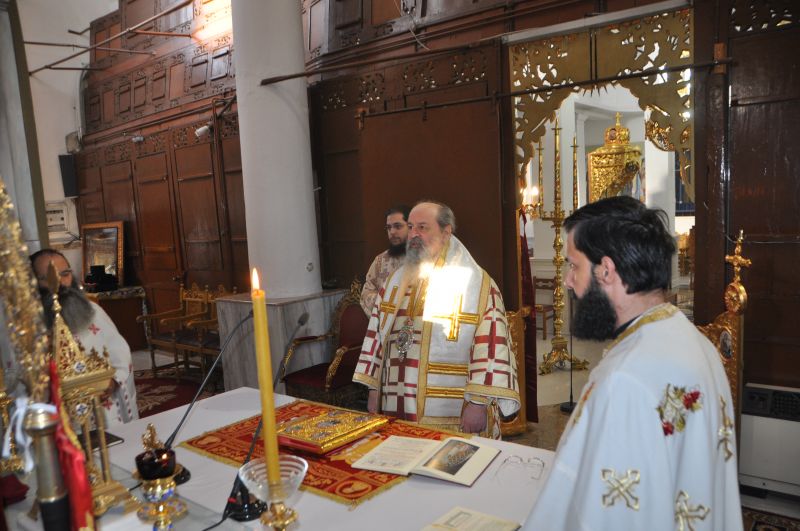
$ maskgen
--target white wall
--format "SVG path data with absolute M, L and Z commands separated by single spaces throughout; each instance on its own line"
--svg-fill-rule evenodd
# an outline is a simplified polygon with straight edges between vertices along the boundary
M 79 82 L 82 71 L 58 71 L 44 70 L 30 77 L 31 97 L 32 95 L 45 202 L 65 200 L 57 155 L 66 153 L 65 138 L 68 133 L 78 130 L 80 123 L 80 102 Z M 87 46 L 89 42 L 89 32 L 79 36 L 68 33 L 68 29 L 80 31 L 88 27 L 91 21 L 118 9 L 118 0 L 17 0 L 24 41 L 34 41 L 72 43 Z M 72 54 L 73 48 L 25 45 L 28 69 L 32 70 Z M 58 66 L 88 66 L 90 54 L 86 53 Z

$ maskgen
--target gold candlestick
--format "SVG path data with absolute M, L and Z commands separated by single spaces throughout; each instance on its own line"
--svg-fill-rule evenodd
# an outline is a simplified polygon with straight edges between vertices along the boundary
M 540 219 L 551 222 L 555 234 L 553 246 L 555 253 L 553 260 L 555 271 L 553 298 L 553 319 L 554 335 L 551 341 L 551 351 L 545 355 L 543 361 L 539 367 L 539 374 L 547 374 L 551 372 L 554 366 L 564 368 L 568 361 L 575 370 L 583 370 L 588 368 L 588 362 L 574 357 L 568 352 L 566 339 L 562 335 L 561 330 L 563 325 L 562 312 L 565 305 L 563 288 L 562 271 L 565 260 L 562 255 L 563 241 L 561 234 L 562 225 L 565 218 L 565 212 L 562 205 L 561 192 L 560 127 L 556 116 L 554 131 L 555 135 L 554 164 L 554 202 L 553 211 L 544 213 Z M 577 146 L 574 142 L 573 151 L 573 205 L 577 207 L 576 191 L 577 185 Z M 540 178 L 541 176 L 541 152 L 540 154 Z
M 578 210 L 578 176 L 577 153 L 577 137 L 573 135 L 573 143 L 571 147 L 573 148 L 573 211 Z

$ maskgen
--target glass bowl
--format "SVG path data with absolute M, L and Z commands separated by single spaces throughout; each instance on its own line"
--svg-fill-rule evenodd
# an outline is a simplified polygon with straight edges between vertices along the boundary
M 263 458 L 254 459 L 241 467 L 238 474 L 240 479 L 251 493 L 260 500 L 268 503 L 281 501 L 285 502 L 295 494 L 306 474 L 308 469 L 308 464 L 305 459 L 291 455 L 279 455 L 279 461 L 281 481 L 279 488 L 271 489 L 268 480 L 266 463 Z

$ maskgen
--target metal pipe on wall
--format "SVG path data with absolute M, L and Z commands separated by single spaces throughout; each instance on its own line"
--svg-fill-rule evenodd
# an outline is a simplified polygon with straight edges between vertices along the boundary
M 193 0 L 185 0 L 137 24 L 126 29 L 119 33 L 89 47 L 66 57 L 28 72 L 31 76 L 43 70 L 50 69 L 73 58 L 77 57 L 89 51 L 93 50 L 125 35 L 133 32 L 137 29 L 158 19 L 174 12 L 193 3 Z

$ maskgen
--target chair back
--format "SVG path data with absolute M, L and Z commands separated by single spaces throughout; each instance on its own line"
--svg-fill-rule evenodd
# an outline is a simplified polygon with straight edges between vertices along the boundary
M 207 312 L 209 303 L 209 294 L 207 289 L 200 289 L 196 283 L 192 283 L 191 287 L 187 289 L 181 285 L 180 296 L 181 307 L 185 315 Z
M 527 426 L 527 419 L 525 393 L 526 389 L 525 368 L 525 319 L 530 313 L 530 307 L 524 305 L 519 311 L 506 311 L 506 317 L 508 328 L 508 335 L 511 340 L 511 349 L 517 365 L 517 381 L 520 398 L 520 409 L 516 417 L 507 422 L 501 422 L 501 433 L 505 436 L 517 434 L 526 432 Z
M 550 278 L 534 277 L 534 288 L 537 290 L 542 290 L 546 291 L 553 292 L 555 285 L 555 278 Z
M 350 384 L 352 379 L 367 329 L 369 321 L 360 304 L 360 299 L 362 284 L 355 278 L 351 285 L 350 290 L 340 301 L 336 308 L 332 322 L 331 329 L 335 350 L 345 349 L 345 353 L 342 357 L 331 382 L 331 389 Z

